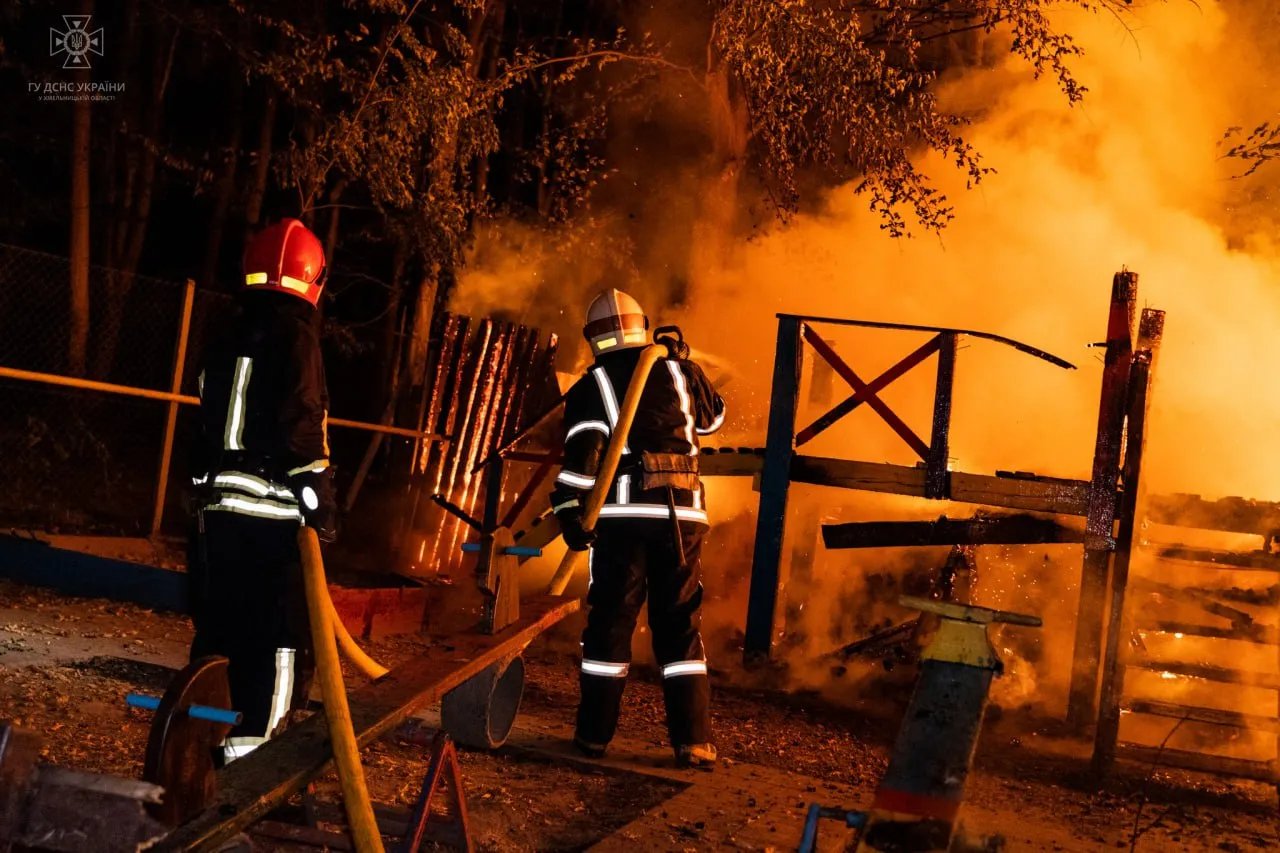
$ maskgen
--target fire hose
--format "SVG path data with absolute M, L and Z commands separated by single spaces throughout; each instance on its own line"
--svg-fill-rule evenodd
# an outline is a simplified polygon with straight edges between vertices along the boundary
M 652 367 L 669 352 L 666 346 L 659 344 L 651 344 L 642 351 L 622 404 L 617 421 L 613 428 L 603 461 L 596 476 L 596 482 L 589 496 L 583 513 L 582 526 L 587 531 L 594 529 L 605 502 L 623 453 L 627 438 L 639 407 L 641 397 Z M 584 552 L 568 550 L 551 581 L 548 592 L 553 595 L 562 595 Z
M 381 853 L 384 849 L 363 772 L 338 656 L 339 643 L 357 666 L 375 678 L 388 672 L 358 648 L 338 617 L 328 591 L 318 537 L 311 527 L 301 527 L 298 537 L 317 670 L 330 737 L 353 841 L 358 853 Z

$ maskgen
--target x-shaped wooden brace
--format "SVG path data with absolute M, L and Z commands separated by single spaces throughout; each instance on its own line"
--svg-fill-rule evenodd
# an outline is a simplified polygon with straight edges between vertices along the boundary
M 877 393 L 940 349 L 942 337 L 937 335 L 868 384 L 863 381 L 853 369 L 846 364 L 809 324 L 803 326 L 804 337 L 820 356 L 854 389 L 855 393 L 830 410 L 796 435 L 795 445 L 799 446 L 809 441 L 865 402 L 926 462 L 931 448 L 913 431 L 879 397 Z

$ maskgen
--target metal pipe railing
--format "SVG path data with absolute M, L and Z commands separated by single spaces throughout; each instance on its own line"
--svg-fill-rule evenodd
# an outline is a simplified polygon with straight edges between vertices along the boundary
M 196 396 L 136 387 L 22 369 L 0 366 L 0 378 L 6 378 L 65 387 L 102 392 L 185 405 L 198 405 L 200 401 Z M 328 425 L 356 429 L 428 441 L 441 442 L 449 441 L 446 436 L 436 433 L 429 433 L 411 429 L 347 419 L 329 417 Z

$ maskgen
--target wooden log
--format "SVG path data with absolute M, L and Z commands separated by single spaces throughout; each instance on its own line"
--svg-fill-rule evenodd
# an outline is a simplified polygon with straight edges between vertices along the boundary
M 832 524 L 822 525 L 823 543 L 831 549 L 919 546 L 1073 543 L 1083 542 L 1083 529 L 1074 529 L 1051 519 L 1027 515 L 1011 515 L 962 519 L 949 519 L 944 516 L 935 521 L 884 521 Z
M 1263 762 L 1174 749 L 1127 743 L 1120 743 L 1117 748 L 1117 757 L 1134 761 L 1147 765 L 1173 767 L 1220 775 L 1243 778 L 1272 783 L 1280 781 L 1275 762 Z
M 526 601 L 519 621 L 497 635 L 471 633 L 447 637 L 430 654 L 410 660 L 375 682 L 350 695 L 351 714 L 358 742 L 362 747 L 386 733 L 418 709 L 440 700 L 444 694 L 496 662 L 515 656 L 538 635 L 580 607 L 578 598 L 543 596 Z M 208 809 L 161 840 L 154 851 L 212 850 L 280 805 L 328 768 L 332 761 L 324 715 L 320 712 L 223 769 L 218 776 L 218 792 Z
M 1133 713 L 1188 720 L 1186 721 L 1280 734 L 1280 721 L 1275 718 L 1213 708 L 1180 705 L 1173 703 L 1154 700 L 1142 700 L 1135 699 L 1124 702 L 1122 706 L 1124 710 Z

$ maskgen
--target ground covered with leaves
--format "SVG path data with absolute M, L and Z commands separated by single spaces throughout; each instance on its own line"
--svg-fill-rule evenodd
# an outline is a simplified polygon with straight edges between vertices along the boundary
M 512 745 L 494 754 L 463 750 L 460 760 L 478 849 L 494 851 L 612 849 L 794 848 L 808 802 L 865 807 L 887 762 L 898 720 L 891 711 L 875 714 L 836 705 L 812 695 L 777 693 L 716 679 L 715 726 L 724 765 L 716 773 L 681 776 L 670 768 L 659 681 L 642 670 L 629 686 L 614 761 L 597 765 L 572 759 L 513 734 Z M 1002 833 L 1012 849 L 1265 850 L 1279 846 L 1274 788 L 1137 765 L 1122 765 L 1117 775 L 1099 787 L 1087 777 L 1087 747 L 1058 735 L 1052 722 L 1006 716 L 987 725 L 966 800 L 967 825 L 977 834 Z M 75 599 L 0 582 L 0 716 L 42 734 L 45 762 L 131 777 L 139 774 L 150 714 L 125 708 L 127 691 L 159 693 L 184 655 L 191 626 L 181 617 L 99 600 Z M 528 681 L 518 731 L 566 732 L 576 707 L 576 670 L 562 643 L 536 644 L 528 653 Z M 427 768 L 427 741 L 411 728 L 378 742 L 363 753 L 375 799 L 388 804 L 410 806 Z M 395 637 L 370 645 L 389 664 L 423 652 L 425 641 Z M 761 785 L 760 803 L 748 795 L 741 809 L 719 792 L 736 784 L 749 794 L 751 784 Z M 321 797 L 336 795 L 332 777 L 319 786 Z

